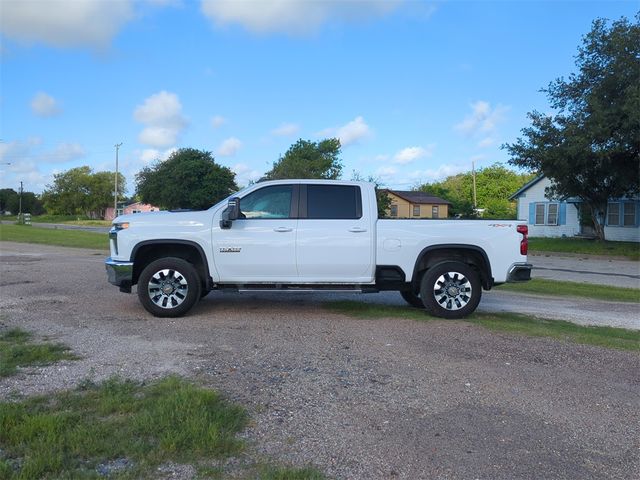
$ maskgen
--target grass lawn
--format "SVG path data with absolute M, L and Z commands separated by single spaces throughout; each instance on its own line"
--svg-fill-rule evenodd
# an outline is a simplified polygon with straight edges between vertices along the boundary
M 7 377 L 16 374 L 19 367 L 36 366 L 49 365 L 58 361 L 67 359 L 72 360 L 78 358 L 69 352 L 69 348 L 62 344 L 42 343 L 35 343 L 31 341 L 32 337 L 30 333 L 20 329 L 15 328 L 0 333 L 0 377 Z
M 31 216 L 31 223 L 53 223 L 77 225 L 100 226 L 110 226 L 112 221 L 106 220 L 101 220 L 91 219 L 87 217 L 74 215 L 47 215 Z M 14 215 L 12 216 L 3 216 L 0 220 L 16 222 L 18 217 Z
M 223 479 L 226 473 L 218 461 L 243 453 L 245 445 L 236 435 L 247 425 L 248 417 L 243 408 L 226 401 L 215 391 L 198 387 L 174 375 L 147 385 L 114 377 L 99 385 L 86 380 L 77 390 L 28 398 L 22 401 L 0 402 L 0 479 L 60 478 L 69 479 L 117 478 L 122 479 L 153 478 L 156 467 L 167 462 L 193 465 L 199 478 Z M 0 377 L 11 376 L 21 366 L 45 365 L 64 359 L 76 359 L 63 344 L 31 343 L 32 334 L 20 329 L 10 329 L 0 334 Z M 289 468 L 259 460 L 239 467 L 241 476 L 236 478 L 276 480 L 321 480 L 325 478 L 316 468 Z
M 567 238 L 551 238 L 529 237 L 529 252 L 534 254 L 539 253 L 551 252 L 611 256 L 617 256 L 626 257 L 631 260 L 640 261 L 640 243 L 632 242 L 620 242 L 606 241 L 602 242 L 594 240 Z
M 25 243 L 56 245 L 62 246 L 105 250 L 109 249 L 108 235 L 104 233 L 88 232 L 84 231 L 41 228 L 29 226 L 0 224 L 0 241 L 9 241 Z
M 535 294 L 557 296 L 572 296 L 611 301 L 640 303 L 640 289 L 597 285 L 582 283 L 534 278 L 527 282 L 517 283 L 506 283 L 494 288 L 500 291 L 510 291 Z
M 541 319 L 520 314 L 502 313 L 491 314 L 487 313 L 474 313 L 463 321 L 480 325 L 491 330 L 541 337 L 549 337 L 580 344 L 596 345 L 610 348 L 640 352 L 640 331 L 610 327 L 582 326 L 559 320 Z M 389 318 L 398 318 L 424 321 L 443 320 L 436 317 L 430 316 L 420 309 L 407 306 L 392 306 L 366 303 L 355 301 L 335 301 L 325 303 L 325 308 L 333 312 L 366 319 Z

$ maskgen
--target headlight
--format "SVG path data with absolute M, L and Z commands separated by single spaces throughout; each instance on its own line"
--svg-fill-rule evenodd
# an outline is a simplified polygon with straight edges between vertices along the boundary
M 129 222 L 117 222 L 119 223 L 114 223 L 112 227 L 113 230 L 118 231 L 129 228 Z

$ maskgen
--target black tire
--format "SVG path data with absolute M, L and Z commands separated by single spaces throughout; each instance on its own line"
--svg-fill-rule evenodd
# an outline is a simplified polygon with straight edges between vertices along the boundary
M 201 280 L 194 266 L 190 263 L 182 259 L 174 257 L 165 257 L 152 262 L 144 268 L 138 280 L 137 291 L 140 302 L 146 310 L 156 317 L 179 317 L 188 312 L 199 299 L 201 295 Z
M 417 308 L 424 309 L 424 305 L 419 295 L 411 291 L 400 291 L 402 298 L 410 305 Z
M 434 316 L 449 319 L 456 319 L 463 318 L 471 314 L 477 307 L 481 299 L 482 291 L 478 272 L 469 265 L 455 261 L 449 261 L 434 265 L 426 271 L 421 281 L 420 296 L 427 311 Z

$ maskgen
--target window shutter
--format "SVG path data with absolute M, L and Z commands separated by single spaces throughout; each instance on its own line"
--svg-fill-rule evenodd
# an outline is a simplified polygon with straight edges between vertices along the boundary
M 530 204 L 529 202 L 529 219 L 528 223 L 532 225 L 536 224 L 535 223 L 535 203 L 531 202 Z
M 558 225 L 565 225 L 566 223 L 566 216 L 567 204 L 566 202 L 562 202 L 561 204 L 560 202 L 559 208 Z

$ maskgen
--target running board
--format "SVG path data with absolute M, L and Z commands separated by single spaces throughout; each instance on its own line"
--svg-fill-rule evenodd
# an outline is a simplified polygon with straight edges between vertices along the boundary
M 214 289 L 225 291 L 244 292 L 278 292 L 285 293 L 298 292 L 335 293 L 376 293 L 380 291 L 375 286 L 361 285 L 329 285 L 319 284 L 313 285 L 301 284 L 253 284 L 229 285 L 217 284 Z

